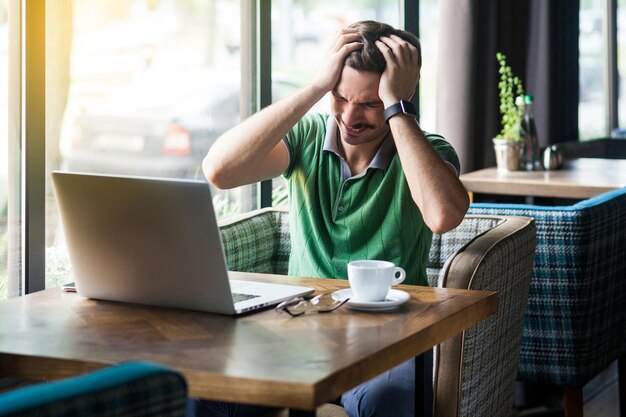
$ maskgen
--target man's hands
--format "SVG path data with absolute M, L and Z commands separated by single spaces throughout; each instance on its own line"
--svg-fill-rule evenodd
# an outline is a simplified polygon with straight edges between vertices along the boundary
M 420 69 L 418 65 L 418 51 L 414 46 L 394 34 L 388 37 L 384 36 L 376 41 L 376 45 L 386 59 L 386 68 L 381 77 L 379 88 L 379 96 L 386 107 L 396 103 L 401 99 L 409 100 L 414 92 L 420 77 Z M 339 31 L 331 48 L 325 64 L 317 78 L 313 83 L 314 87 L 324 92 L 331 91 L 339 80 L 344 64 L 345 59 L 350 53 L 363 47 L 362 38 L 356 29 L 344 28 Z
M 355 29 L 349 28 L 345 28 L 340 30 L 336 37 L 335 41 L 330 50 L 330 52 L 325 64 L 317 78 L 312 85 L 325 92 L 331 91 L 337 83 L 340 77 L 344 64 L 344 60 L 350 53 L 363 47 L 362 39 L 360 35 Z
M 383 101 L 385 108 L 397 103 L 401 99 L 408 100 L 412 97 L 420 77 L 420 69 L 418 65 L 418 51 L 412 44 L 395 35 L 391 35 L 388 37 L 383 36 L 376 41 L 376 45 L 386 59 L 386 67 L 381 77 L 379 87 L 379 97 Z

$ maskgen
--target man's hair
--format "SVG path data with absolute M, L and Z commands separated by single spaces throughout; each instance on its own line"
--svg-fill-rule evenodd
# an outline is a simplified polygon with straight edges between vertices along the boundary
M 398 30 L 387 24 L 374 21 L 361 21 L 352 24 L 348 27 L 356 29 L 361 36 L 364 44 L 363 48 L 352 52 L 348 55 L 345 61 L 346 65 L 358 71 L 375 72 L 382 73 L 386 66 L 386 61 L 382 53 L 374 43 L 382 36 L 396 35 L 416 47 L 418 52 L 418 66 L 421 67 L 421 48 L 419 40 L 414 34 L 403 30 Z

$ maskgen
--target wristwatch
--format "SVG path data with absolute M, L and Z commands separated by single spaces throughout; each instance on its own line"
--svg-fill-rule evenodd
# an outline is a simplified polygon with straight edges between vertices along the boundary
M 414 105 L 411 101 L 401 100 L 399 102 L 390 106 L 384 110 L 384 117 L 386 124 L 390 118 L 398 114 L 402 114 L 410 116 L 414 118 L 417 118 L 416 110 Z

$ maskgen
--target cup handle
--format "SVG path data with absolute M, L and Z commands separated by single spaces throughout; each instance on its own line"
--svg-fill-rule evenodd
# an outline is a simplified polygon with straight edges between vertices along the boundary
M 392 286 L 395 285 L 402 283 L 405 280 L 406 274 L 404 269 L 400 267 L 395 267 L 394 270 L 394 276 L 392 284 Z M 400 276 L 396 276 L 399 272 Z

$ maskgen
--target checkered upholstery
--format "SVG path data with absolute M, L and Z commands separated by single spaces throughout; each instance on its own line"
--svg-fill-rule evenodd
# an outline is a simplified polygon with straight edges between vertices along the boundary
M 435 416 L 495 416 L 504 417 L 512 415 L 515 381 L 523 324 L 524 313 L 526 308 L 535 246 L 535 228 L 532 219 L 521 217 L 494 217 L 466 215 L 464 221 L 455 229 L 442 235 L 434 237 L 430 263 L 433 267 L 433 256 L 437 240 L 445 262 L 438 275 L 437 287 L 494 291 L 498 293 L 499 304 L 498 313 L 441 344 L 435 351 Z
M 243 215 L 220 221 L 220 229 L 226 257 L 228 270 L 264 273 L 287 274 L 290 251 L 289 215 L 286 210 L 262 209 L 247 213 Z M 445 262 L 451 255 L 477 235 L 481 234 L 497 225 L 502 219 L 491 217 L 478 217 L 469 221 L 465 221 L 452 232 L 442 235 L 434 234 L 427 264 L 428 281 L 431 286 L 436 286 L 439 273 Z
M 220 230 L 223 243 L 228 270 L 287 275 L 290 250 L 289 212 L 273 209 L 262 209 L 247 213 L 241 216 L 220 221 Z
M 430 286 L 437 286 L 440 272 L 447 260 L 457 251 L 477 236 L 486 232 L 499 224 L 503 220 L 498 217 L 476 217 L 465 219 L 457 228 L 442 235 L 434 234 L 433 235 L 427 266 L 427 271 L 428 281 Z
M 530 205 L 496 204 L 473 204 L 468 213 L 498 215 L 527 216 L 535 219 L 537 228 L 537 248 L 534 261 L 528 307 L 526 312 L 519 371 L 519 378 L 524 381 L 544 382 L 559 385 L 582 386 L 620 356 L 626 354 L 626 189 L 618 189 L 570 206 L 550 207 Z
M 186 411 L 187 386 L 185 380 L 180 374 L 158 365 L 142 362 L 128 362 L 76 377 L 47 383 L 41 383 L 0 394 L 0 417 L 121 417 L 184 416 Z
M 533 221 L 526 218 L 509 218 L 502 216 L 467 216 L 456 229 L 442 235 L 434 235 L 430 251 L 427 271 L 431 285 L 455 288 L 466 288 L 498 291 L 500 307 L 496 315 L 442 345 L 438 351 L 435 373 L 439 382 L 435 384 L 436 416 L 506 416 L 511 414 L 520 343 L 534 251 L 535 233 Z M 265 209 L 249 213 L 221 224 L 228 266 L 231 270 L 268 272 L 286 275 L 289 252 L 288 212 Z M 342 411 L 334 411 L 331 416 L 346 416 Z M 262 230 L 269 227 L 274 230 Z

